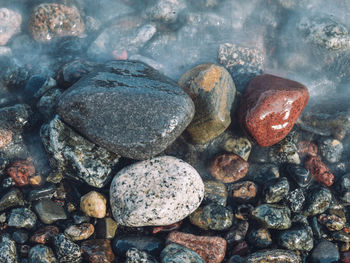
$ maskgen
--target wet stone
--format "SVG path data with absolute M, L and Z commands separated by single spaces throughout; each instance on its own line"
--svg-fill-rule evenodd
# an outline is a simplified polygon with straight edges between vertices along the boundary
M 110 199 L 113 216 L 117 223 L 126 226 L 157 226 L 168 225 L 179 221 L 186 217 L 198 208 L 204 196 L 204 185 L 200 176 L 193 167 L 181 160 L 170 156 L 162 156 L 133 164 L 119 171 L 111 183 L 110 192 Z
M 269 263 L 301 263 L 301 259 L 299 255 L 296 253 L 292 251 L 279 249 L 273 249 L 271 250 L 264 250 L 253 253 L 248 256 L 246 260 L 247 263 L 264 263 L 262 262 Z
M 58 108 L 58 113 L 63 120 L 89 139 L 99 145 L 122 156 L 134 159 L 147 159 L 165 150 L 183 131 L 190 122 L 194 113 L 194 107 L 193 103 L 186 93 L 171 80 L 145 64 L 133 61 L 113 61 L 99 67 L 76 83 L 62 95 Z M 155 111 L 159 116 L 154 118 Z
M 56 189 L 54 185 L 53 184 L 49 184 L 49 185 L 44 186 L 37 189 L 32 190 L 29 192 L 28 199 L 30 202 L 35 201 L 42 199 L 50 199 L 54 194 Z
M 331 237 L 336 241 L 344 242 L 345 243 L 349 243 L 350 241 L 350 234 L 344 231 L 345 230 L 342 230 L 338 231 L 334 231 L 331 233 Z
M 62 174 L 84 182 L 94 187 L 100 188 L 104 186 L 112 176 L 111 172 L 113 168 L 118 162 L 119 156 L 107 150 L 92 143 L 74 131 L 62 122 L 57 115 L 49 124 L 42 126 L 40 133 L 45 149 L 49 155 L 52 166 L 58 170 L 58 172 Z
M 290 192 L 289 193 L 286 197 L 285 199 L 290 208 L 292 212 L 299 212 L 301 211 L 305 201 L 305 196 L 303 190 L 299 188 L 296 189 Z
M 339 252 L 337 246 L 331 242 L 326 240 L 322 240 L 321 242 L 316 245 L 315 246 L 311 253 L 309 257 L 310 262 L 313 263 L 327 263 L 338 262 L 339 258 Z
M 281 163 L 287 163 L 300 164 L 300 158 L 298 152 L 297 146 L 294 143 L 283 140 L 283 141 L 277 144 L 270 148 L 270 152 L 269 153 L 270 157 L 270 161 L 276 163 L 274 162 Z
M 313 233 L 311 228 L 309 227 L 305 227 L 303 226 L 301 227 L 297 226 L 299 227 L 294 227 L 290 229 L 281 231 L 279 234 L 278 240 L 278 244 L 284 248 L 291 250 L 307 251 L 311 251 L 313 247 Z
M 223 230 L 227 229 L 232 225 L 233 213 L 228 209 L 220 205 L 216 204 L 210 204 L 199 208 L 190 215 L 190 219 L 191 223 L 205 230 L 209 229 L 214 230 Z
M 178 19 L 180 14 L 186 7 L 186 2 L 183 0 L 157 0 L 155 4 L 149 7 L 145 10 L 145 16 L 152 21 L 156 21 L 161 23 L 170 24 L 176 23 Z
M 73 242 L 63 234 L 59 234 L 54 237 L 54 247 L 55 253 L 59 262 L 66 263 L 78 263 L 82 262 L 81 253 L 82 255 L 81 249 L 78 245 Z
M 288 181 L 286 177 L 281 177 L 283 178 L 279 178 L 270 180 L 265 184 L 263 192 L 263 198 L 264 202 L 269 203 L 276 203 L 280 201 L 288 194 L 289 190 L 289 185 Z
M 116 236 L 114 240 L 113 239 L 113 243 L 112 247 L 114 252 L 117 256 L 124 257 L 127 251 L 132 248 L 135 248 L 141 251 L 144 251 L 152 255 L 158 255 L 164 246 L 163 244 L 163 240 L 156 237 L 148 236 L 138 236 L 131 235 L 127 236 Z
M 58 220 L 62 220 L 67 219 L 67 216 L 65 212 L 64 208 L 55 202 L 49 199 L 44 199 L 39 201 L 34 205 L 34 209 L 35 211 L 38 215 L 41 221 L 46 224 L 51 224 L 57 221 Z
M 290 80 L 271 75 L 261 75 L 251 80 L 243 92 L 241 104 L 238 111 L 240 121 L 245 130 L 249 133 L 260 146 L 270 146 L 279 142 L 287 136 L 292 129 L 295 122 L 306 105 L 309 97 L 307 88 L 301 84 Z M 284 102 L 288 100 L 292 103 L 288 104 Z
M 11 210 L 10 216 L 8 222 L 8 226 L 17 227 L 15 228 L 20 228 L 33 229 L 36 224 L 37 218 L 34 212 L 27 208 L 16 208 Z
M 15 242 L 19 244 L 23 244 L 26 243 L 29 238 L 28 233 L 27 231 L 22 230 L 18 230 L 12 233 L 12 237 Z
M 228 194 L 226 188 L 226 187 L 222 182 L 214 181 L 204 181 L 204 184 L 205 190 L 203 202 L 206 203 L 215 203 L 219 205 L 226 206 Z
M 323 187 L 319 187 L 319 188 L 312 189 L 307 192 L 305 206 L 303 212 L 306 216 L 311 216 L 316 215 L 322 213 L 326 210 L 327 210 L 330 205 L 332 197 L 331 193 L 328 189 Z
M 291 178 L 301 187 L 305 187 L 309 185 L 312 179 L 312 177 L 308 169 L 306 169 L 303 167 L 299 165 L 295 164 L 288 164 L 286 167 L 286 171 Z
M 39 112 L 43 115 L 46 120 L 50 120 L 55 117 L 56 112 L 56 108 L 59 101 L 59 99 L 62 94 L 62 90 L 58 88 L 52 88 L 43 95 L 38 102 L 36 106 Z
M 94 233 L 94 229 L 95 230 L 93 225 L 88 223 L 84 223 L 80 225 L 72 225 L 65 229 L 64 234 L 70 238 L 71 238 L 72 241 L 78 241 L 87 239 Z
M 289 208 L 283 206 L 271 204 L 262 204 L 255 208 L 252 212 L 252 217 L 261 223 L 266 227 L 270 229 L 277 229 L 281 230 L 290 228 L 291 226 L 291 220 L 290 216 L 291 212 L 290 212 Z
M 239 46 L 234 44 L 226 43 L 220 45 L 218 53 L 218 57 L 219 63 L 223 65 L 230 73 L 239 91 L 242 91 L 249 81 L 255 77 L 262 74 L 264 65 L 264 57 L 263 53 L 260 49 L 256 48 L 251 48 Z
M 173 242 L 186 247 L 196 252 L 203 258 L 206 263 L 220 263 L 224 259 L 226 250 L 227 243 L 226 243 L 225 239 L 219 237 L 207 236 L 197 236 L 190 234 L 179 232 L 174 231 L 169 234 L 167 238 L 167 242 Z
M 116 222 L 111 218 L 109 217 L 105 217 L 107 218 L 100 219 L 97 224 L 96 227 L 96 236 L 99 238 L 106 239 L 110 239 L 114 238 L 115 234 L 116 231 L 118 226 Z
M 236 89 L 230 74 L 223 67 L 212 64 L 202 64 L 185 73 L 178 82 L 180 87 L 182 87 L 194 102 L 196 110 L 193 120 L 186 130 L 195 144 L 204 144 L 212 140 L 225 131 L 231 122 L 230 112 L 232 104 L 235 98 Z
M 231 194 L 232 192 L 231 196 L 235 201 L 242 202 L 249 202 L 255 200 L 255 198 L 258 192 L 258 187 L 254 182 L 250 181 L 244 181 L 242 182 L 236 183 L 230 186 Z
M 313 156 L 317 156 L 318 149 L 317 145 L 313 142 L 307 141 L 300 141 L 297 145 L 298 150 L 300 157 Z
M 33 263 L 37 262 L 44 263 L 56 263 L 57 261 L 53 252 L 52 249 L 43 245 L 36 245 L 29 250 L 29 256 L 28 254 L 29 263 Z
M 179 263 L 188 262 L 203 263 L 205 262 L 202 257 L 192 250 L 184 246 L 174 243 L 170 243 L 172 244 L 167 245 L 162 251 L 160 255 L 161 261 L 163 263 Z
M 343 206 L 331 206 L 327 211 L 327 213 L 324 213 L 318 216 L 318 219 L 319 223 L 325 226 L 331 231 L 335 231 L 343 229 L 345 226 L 346 221 L 346 217 Z
M 95 191 L 92 191 L 81 197 L 80 203 L 80 207 L 83 212 L 90 217 L 101 218 L 105 217 L 106 213 L 106 198 L 101 194 Z
M 10 40 L 12 36 L 20 32 L 21 30 L 22 16 L 18 13 L 10 9 L 4 8 L 0 8 L 0 20 L 2 21 L 0 27 L 0 46 L 5 45 Z
M 311 171 L 310 172 L 315 180 L 319 182 L 324 184 L 325 186 L 329 186 L 333 185 L 334 181 L 334 176 L 329 168 L 323 163 L 319 157 L 310 157 L 305 163 L 305 168 L 306 168 Z
M 322 157 L 326 160 L 331 163 L 334 163 L 339 162 L 340 159 L 343 151 L 343 143 L 335 139 L 329 138 L 326 139 L 320 140 L 319 145 L 319 147 Z
M 248 230 L 249 225 L 248 221 L 245 221 L 237 219 L 233 221 L 233 223 L 232 227 L 228 230 L 224 237 L 228 244 L 229 245 L 235 244 L 244 240 L 247 232 Z
M 141 251 L 135 248 L 130 248 L 126 253 L 126 258 L 125 263 L 141 263 L 139 262 L 146 263 L 158 263 L 158 261 L 153 257 L 147 253 L 143 251 Z
M 30 160 L 20 160 L 22 161 L 17 161 L 12 164 L 11 165 L 7 170 L 7 172 L 12 179 L 13 179 L 17 186 L 21 186 L 19 187 L 25 186 L 29 184 L 29 177 L 35 174 L 35 168 L 32 161 Z
M 92 263 L 96 263 L 105 262 L 105 263 L 112 262 L 114 261 L 115 257 L 112 250 L 111 245 L 109 240 L 98 239 L 95 239 L 91 240 L 85 241 L 81 243 L 81 247 L 83 254 L 84 258 L 87 259 L 88 262 Z
M 65 5 L 54 3 L 46 3 L 38 5 L 34 8 L 31 14 L 29 21 L 29 30 L 33 38 L 38 41 L 43 42 L 48 42 L 55 38 L 69 36 L 78 36 L 84 34 L 84 23 L 81 17 L 77 8 L 73 6 L 69 7 Z
M 59 229 L 55 226 L 46 226 L 38 230 L 31 236 L 30 241 L 30 242 L 35 243 L 44 244 L 51 243 L 54 239 L 55 236 L 59 233 Z
M 256 249 L 261 249 L 269 247 L 272 243 L 272 240 L 271 235 L 268 229 L 264 228 L 259 228 L 255 229 L 252 229 L 247 235 L 247 242 L 253 247 L 258 248 Z
M 17 251 L 15 243 L 7 234 L 4 234 L 0 235 L 0 262 L 7 263 L 17 263 Z
M 343 175 L 338 181 L 336 186 L 338 195 L 342 201 L 346 203 L 350 203 L 350 173 Z
M 247 138 L 243 137 L 230 137 L 224 142 L 223 149 L 226 151 L 230 153 L 234 153 L 238 155 L 246 161 L 248 161 L 249 156 L 252 148 L 250 141 Z
M 75 213 L 72 213 L 72 218 L 75 224 L 88 223 L 90 222 L 90 217 L 83 213 L 79 211 Z
M 214 159 L 210 167 L 210 171 L 212 176 L 218 180 L 224 183 L 231 183 L 236 181 L 244 177 L 248 171 L 249 164 L 243 159 L 239 156 L 235 154 L 221 154 Z
M 18 206 L 23 206 L 24 204 L 23 196 L 20 190 L 16 188 L 14 188 L 12 189 L 1 197 L 0 202 L 0 212 L 8 208 Z

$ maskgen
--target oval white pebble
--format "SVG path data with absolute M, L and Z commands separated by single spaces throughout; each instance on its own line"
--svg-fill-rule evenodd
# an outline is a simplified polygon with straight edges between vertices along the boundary
M 113 216 L 119 224 L 132 227 L 169 225 L 182 220 L 198 208 L 204 197 L 204 184 L 198 172 L 189 164 L 181 160 L 171 156 L 162 156 L 139 162 L 124 168 L 116 174 L 111 184 L 110 191 L 110 199 Z

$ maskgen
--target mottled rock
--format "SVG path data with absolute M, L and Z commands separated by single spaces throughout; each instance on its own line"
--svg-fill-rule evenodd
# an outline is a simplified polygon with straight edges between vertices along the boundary
M 274 163 L 287 163 L 300 164 L 300 158 L 298 152 L 297 146 L 294 143 L 283 140 L 281 142 L 271 147 L 269 153 L 270 161 Z
M 82 254 L 81 248 L 76 244 L 73 242 L 63 234 L 59 234 L 54 237 L 54 248 L 56 256 L 57 256 L 58 262 L 63 263 L 78 263 L 82 262 L 81 254 Z
M 112 218 L 108 217 L 102 219 L 100 219 L 97 224 L 96 227 L 96 235 L 98 238 L 105 239 L 109 239 L 114 238 L 118 225 Z
M 92 191 L 81 197 L 80 204 L 80 209 L 90 217 L 101 218 L 105 217 L 106 213 L 106 198 L 101 194 L 95 191 Z
M 0 19 L 1 23 L 0 28 L 0 46 L 2 45 L 6 45 L 9 39 L 10 40 L 12 36 L 20 32 L 21 30 L 22 16 L 18 13 L 10 9 L 4 8 L 0 8 Z
M 163 263 L 186 263 L 195 262 L 202 263 L 206 262 L 202 259 L 202 257 L 192 250 L 184 246 L 174 243 L 170 243 L 172 244 L 167 245 L 162 251 L 160 255 L 161 261 Z
M 227 199 L 228 195 L 226 187 L 222 182 L 214 181 L 204 181 L 204 184 L 205 190 L 203 202 L 208 203 L 215 203 L 224 206 L 226 206 Z
M 113 167 L 118 163 L 119 156 L 107 150 L 92 143 L 74 131 L 62 122 L 57 115 L 49 124 L 42 126 L 40 133 L 45 149 L 50 157 L 51 165 L 58 170 L 58 172 L 64 175 L 84 182 L 94 187 L 101 188 L 111 179 Z
M 35 243 L 44 244 L 51 243 L 54 239 L 55 236 L 59 233 L 59 229 L 55 226 L 45 226 L 37 231 L 31 236 L 30 241 L 30 242 Z
M 34 207 L 35 212 L 37 213 L 41 221 L 46 224 L 51 224 L 59 220 L 63 220 L 68 218 L 63 207 L 55 202 L 49 199 L 42 199 L 35 204 Z
M 292 212 L 299 212 L 301 211 L 305 201 L 305 196 L 302 190 L 303 189 L 298 188 L 288 193 L 284 200 L 286 200 L 288 205 Z
M 13 132 L 9 130 L 4 129 L 0 129 L 0 149 L 5 147 L 11 143 L 13 138 Z
M 231 183 L 236 181 L 244 177 L 248 171 L 249 163 L 236 154 L 230 154 L 222 154 L 217 156 L 213 161 L 209 168 L 212 176 L 217 179 L 225 183 Z
M 228 244 L 229 245 L 237 244 L 238 243 L 243 241 L 244 240 L 248 230 L 249 225 L 248 221 L 245 221 L 237 219 L 233 221 L 233 225 L 232 226 L 225 235 L 224 237 Z
M 71 86 L 84 76 L 93 71 L 97 65 L 94 62 L 86 61 L 82 59 L 76 59 L 62 66 L 63 67 L 58 71 L 57 81 L 60 86 L 67 87 L 67 88 Z
M 1 197 L 0 202 L 0 211 L 2 211 L 8 208 L 18 206 L 23 206 L 24 204 L 23 196 L 20 190 L 16 188 L 14 188 L 12 189 Z
M 242 182 L 236 183 L 231 186 L 230 188 L 231 192 L 231 196 L 235 201 L 244 202 L 249 202 L 255 200 L 255 198 L 258 192 L 258 187 L 254 182 L 250 181 L 244 181 Z
M 309 185 L 311 181 L 312 177 L 310 171 L 301 166 L 296 164 L 288 164 L 286 167 L 286 171 L 291 178 L 301 187 L 305 187 Z
M 247 263 L 296 263 L 300 263 L 302 262 L 300 256 L 296 253 L 292 251 L 279 249 L 274 249 L 270 250 L 264 250 L 256 252 L 253 253 L 248 256 L 246 260 Z
M 198 208 L 204 196 L 204 185 L 201 178 L 195 169 L 188 164 L 179 159 L 169 156 L 162 156 L 134 164 L 123 169 L 116 175 L 111 184 L 110 191 L 110 198 L 112 211 L 114 218 L 118 224 L 129 226 L 137 226 L 168 225 L 180 221 Z
M 132 248 L 135 248 L 141 251 L 144 251 L 152 255 L 159 255 L 160 251 L 163 249 L 164 245 L 164 241 L 161 239 L 155 237 L 149 236 L 141 236 L 129 235 L 127 236 L 116 236 L 114 240 L 113 241 L 113 250 L 117 256 L 119 256 L 124 257 L 127 251 Z
M 35 174 L 35 169 L 34 165 L 32 161 L 28 159 L 29 160 L 23 160 L 14 162 L 8 169 L 7 167 L 7 172 L 12 179 L 13 179 L 17 186 L 25 186 L 29 184 L 29 177 Z
M 228 152 L 237 154 L 238 155 L 245 160 L 248 161 L 249 156 L 252 148 L 250 141 L 247 138 L 243 137 L 230 137 L 224 142 L 223 149 Z
M 74 241 L 78 241 L 87 239 L 94 233 L 94 229 L 95 230 L 93 225 L 88 223 L 84 223 L 80 225 L 72 225 L 65 229 L 64 234 L 69 237 Z
M 291 226 L 291 219 L 290 217 L 291 213 L 289 209 L 289 208 L 283 206 L 271 204 L 264 204 L 257 206 L 252 212 L 252 217 L 260 222 L 266 227 L 272 229 L 277 229 L 281 230 L 290 228 Z
M 319 147 L 322 157 L 326 160 L 331 163 L 339 162 L 340 159 L 343 152 L 343 143 L 338 140 L 330 138 L 326 138 L 319 141 Z
M 162 226 L 153 227 L 152 233 L 155 234 L 159 232 L 169 232 L 179 229 L 181 227 L 182 221 L 180 221 L 176 223 L 170 225 Z
M 39 112 L 44 116 L 46 120 L 50 120 L 55 117 L 56 112 L 56 108 L 59 101 L 59 99 L 62 94 L 63 93 L 61 89 L 57 88 L 53 88 L 49 90 L 42 96 L 41 97 L 36 106 Z
M 126 253 L 126 258 L 125 263 L 141 263 L 139 262 L 146 263 L 158 263 L 158 262 L 155 258 L 143 251 L 141 251 L 135 248 L 130 248 Z
M 73 6 L 69 7 L 68 6 L 56 3 L 44 3 L 35 7 L 32 12 L 30 16 L 29 25 L 29 31 L 34 39 L 41 42 L 48 42 L 55 38 L 69 36 L 78 36 L 83 34 L 84 30 L 84 23 L 77 8 Z
M 196 252 L 203 258 L 205 262 L 210 263 L 220 263 L 224 258 L 226 250 L 226 243 L 225 239 L 218 237 L 201 236 L 197 236 L 190 234 L 179 232 L 174 231 L 169 234 L 167 238 L 167 242 L 173 242 L 186 247 Z
M 313 189 L 312 189 L 307 192 L 306 199 L 306 203 L 304 209 L 304 214 L 308 216 L 311 216 L 322 213 L 326 210 L 327 210 L 330 205 L 332 198 L 332 194 L 327 188 L 321 187 Z
M 6 234 L 2 234 L 1 236 L 0 234 L 0 262 L 3 263 L 16 263 L 18 262 L 16 245 L 14 241 Z
M 203 229 L 208 230 L 208 229 L 215 230 L 223 230 L 227 229 L 232 225 L 233 213 L 228 209 L 220 205 L 216 204 L 210 204 L 203 207 L 200 207 L 189 216 L 191 223 Z
M 322 183 L 326 186 L 330 186 L 333 185 L 334 181 L 334 176 L 333 174 L 327 166 L 323 163 L 319 157 L 310 157 L 305 163 L 305 168 L 306 168 L 311 171 L 310 172 L 314 179 L 321 183 Z
M 265 228 L 258 228 L 256 229 L 252 229 L 247 235 L 247 242 L 253 247 L 260 249 L 266 248 L 272 244 L 272 240 L 270 232 Z
M 115 257 L 112 250 L 111 245 L 109 240 L 98 239 L 94 239 L 92 240 L 84 241 L 81 245 L 81 250 L 82 248 L 83 255 L 86 260 L 91 263 L 106 263 L 113 262 L 115 258 Z
M 282 177 L 282 178 L 273 179 L 268 181 L 265 185 L 263 191 L 263 198 L 264 202 L 269 203 L 276 203 L 280 201 L 288 194 L 289 190 L 289 183 L 286 177 Z
M 145 159 L 161 152 L 177 138 L 191 121 L 194 113 L 193 101 L 171 80 L 145 64 L 133 61 L 113 61 L 101 66 L 76 83 L 62 95 L 58 108 L 58 113 L 63 120 L 89 139 L 111 151 L 132 159 Z M 153 117 L 157 112 L 157 118 Z
M 264 56 L 262 51 L 257 48 L 253 48 L 238 46 L 234 44 L 226 43 L 220 45 L 218 53 L 218 57 L 219 63 L 223 65 L 230 73 L 239 91 L 243 90 L 250 80 L 259 75 L 262 74 L 264 65 Z
M 327 211 L 327 213 L 324 213 L 318 216 L 318 222 L 323 225 L 327 227 L 329 231 L 335 231 L 342 230 L 345 226 L 346 221 L 346 217 L 343 206 L 338 205 L 334 205 L 336 206 L 331 206 Z
M 18 228 L 23 228 L 30 229 L 34 228 L 35 224 L 36 224 L 37 218 L 34 212 L 27 208 L 16 208 L 11 210 L 10 216 L 8 220 L 8 226 L 10 226 Z
M 27 262 L 32 263 L 56 263 L 57 261 L 53 252 L 52 249 L 43 245 L 36 245 L 30 249 L 28 257 L 29 261 Z
M 147 18 L 153 21 L 157 21 L 161 23 L 168 24 L 172 24 L 177 22 L 179 17 L 179 14 L 186 8 L 186 4 L 185 1 L 181 0 L 157 0 L 155 4 L 149 7 L 144 11 L 145 13 L 146 18 Z
M 297 82 L 271 75 L 261 75 L 251 80 L 243 92 L 241 104 L 239 110 L 239 115 L 240 121 L 245 130 L 251 135 L 260 146 L 270 146 L 284 139 L 292 129 L 295 122 L 306 105 L 309 97 L 308 88 Z
M 290 229 L 281 231 L 279 234 L 278 244 L 284 248 L 291 250 L 308 251 L 312 250 L 313 246 L 313 233 L 310 227 L 302 227 L 298 226 Z
M 322 240 L 321 242 L 316 245 L 315 246 L 311 253 L 309 257 L 310 262 L 313 263 L 327 263 L 338 262 L 339 258 L 339 252 L 337 246 L 331 242 L 326 240 Z
M 205 144 L 224 132 L 231 122 L 230 113 L 231 107 L 235 97 L 236 90 L 232 79 L 228 72 L 222 67 L 212 64 L 202 64 L 185 73 L 178 82 L 180 87 L 184 89 L 194 102 L 196 110 L 193 120 L 186 130 L 189 134 L 193 142 L 197 144 Z

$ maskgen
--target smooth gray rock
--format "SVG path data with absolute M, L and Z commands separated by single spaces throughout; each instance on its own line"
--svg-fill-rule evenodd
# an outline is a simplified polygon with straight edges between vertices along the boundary
M 50 157 L 50 161 L 53 167 L 59 171 L 62 175 L 71 177 L 77 180 L 82 181 L 94 187 L 101 188 L 108 182 L 112 175 L 111 173 L 113 168 L 119 161 L 119 156 L 100 147 L 86 139 L 74 131 L 60 120 L 60 119 L 57 115 L 50 123 L 41 127 L 40 135 L 46 151 Z
M 49 199 L 44 199 L 37 202 L 34 207 L 35 211 L 38 215 L 41 221 L 46 224 L 51 224 L 58 220 L 62 220 L 67 219 L 67 216 L 65 212 L 63 207 L 58 205 L 53 201 Z
M 162 263 L 202 263 L 206 262 L 202 259 L 202 257 L 192 250 L 178 244 L 174 243 L 167 245 L 162 251 L 160 256 L 161 260 Z
M 146 159 L 159 153 L 172 143 L 184 130 L 191 121 L 194 114 L 194 104 L 187 94 L 174 82 L 146 64 L 134 61 L 113 61 L 99 67 L 94 71 L 81 79 L 62 95 L 58 108 L 58 113 L 66 123 L 70 125 L 93 142 L 105 148 L 122 156 L 134 159 Z

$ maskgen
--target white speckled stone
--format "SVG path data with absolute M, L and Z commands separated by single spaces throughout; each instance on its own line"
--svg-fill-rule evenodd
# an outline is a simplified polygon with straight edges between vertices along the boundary
M 125 168 L 119 171 L 112 181 L 110 191 L 110 200 L 113 215 L 118 224 L 131 227 L 152 226 L 168 225 L 182 220 L 198 208 L 204 197 L 204 184 L 198 172 L 191 166 L 182 160 L 169 156 L 162 156 L 136 163 Z

